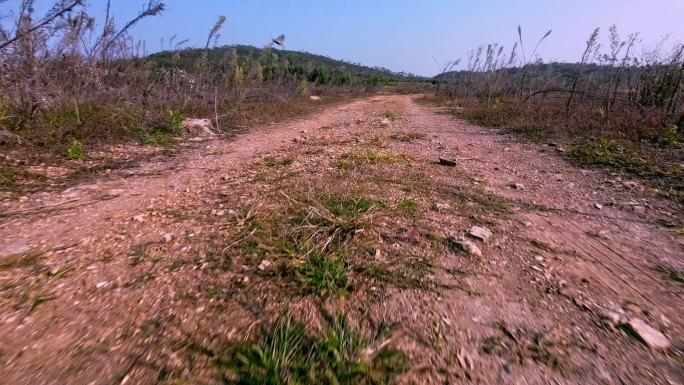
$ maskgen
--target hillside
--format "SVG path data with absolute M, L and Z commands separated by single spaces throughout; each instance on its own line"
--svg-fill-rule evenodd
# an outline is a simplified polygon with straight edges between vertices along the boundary
M 288 74 L 300 77 L 306 76 L 310 81 L 326 84 L 331 83 L 342 83 L 356 81 L 375 83 L 381 83 L 424 80 L 424 78 L 411 74 L 396 72 L 380 67 L 371 67 L 331 58 L 321 55 L 297 51 L 273 49 L 265 49 L 243 45 L 215 47 L 208 50 L 208 62 L 215 66 L 223 66 L 228 67 L 231 60 L 231 52 L 234 48 L 240 66 L 246 70 L 252 67 L 255 63 L 259 63 L 263 69 L 264 76 L 268 78 L 269 74 L 276 73 L 280 74 L 284 71 Z M 150 55 L 149 59 L 161 66 L 167 68 L 175 65 L 186 70 L 192 70 L 205 50 L 196 48 L 190 48 L 180 51 L 164 51 Z
M 530 64 L 526 66 L 526 74 L 536 77 L 571 80 L 576 73 L 577 69 L 577 63 L 552 62 L 548 63 Z M 594 63 L 588 63 L 583 66 L 582 71 L 584 75 L 600 80 L 606 80 L 610 78 L 611 72 L 618 69 L 607 65 L 602 65 Z M 457 79 L 461 79 L 473 72 L 482 73 L 483 71 L 458 70 L 456 71 L 451 71 L 434 76 L 432 80 Z M 510 67 L 502 70 L 508 75 L 515 75 L 520 73 L 522 67 Z M 638 75 L 640 68 L 627 67 L 622 70 L 627 74 Z

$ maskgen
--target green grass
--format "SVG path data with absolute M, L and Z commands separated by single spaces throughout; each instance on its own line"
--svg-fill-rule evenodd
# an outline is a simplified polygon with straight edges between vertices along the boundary
M 42 304 L 52 300 L 54 300 L 58 297 L 52 296 L 38 295 L 33 299 L 32 304 L 30 308 L 29 313 L 32 313 L 36 308 Z
M 402 265 L 402 262 L 392 264 L 386 263 L 369 262 L 359 265 L 355 270 L 368 279 L 379 281 L 377 282 L 388 284 L 401 289 L 414 289 L 428 291 L 436 291 L 440 286 L 427 277 L 434 272 L 434 267 L 430 265 L 419 266 L 413 265 Z
M 32 267 L 38 264 L 41 255 L 35 254 L 28 254 L 26 255 L 11 255 L 2 259 L 0 262 L 0 269 L 8 269 L 21 268 Z
M 672 267 L 664 265 L 660 265 L 655 268 L 665 277 L 665 278 L 681 285 L 684 285 L 684 272 Z
M 405 199 L 398 202 L 395 206 L 397 211 L 403 214 L 411 216 L 415 216 L 417 214 L 419 206 L 416 200 L 410 199 Z
M 85 152 L 85 148 L 83 144 L 83 143 L 78 140 L 74 140 L 71 145 L 67 150 L 67 155 L 68 159 L 73 160 L 81 160 Z
M 270 328 L 263 330 L 261 339 L 255 344 L 238 346 L 232 357 L 221 364 L 227 371 L 228 383 L 247 385 L 323 384 L 356 385 L 386 384 L 391 382 L 405 370 L 403 354 L 393 348 L 385 347 L 373 350 L 373 341 L 369 341 L 350 325 L 345 317 L 330 317 L 325 320 L 324 330 L 318 334 L 309 333 L 303 324 L 295 321 L 288 315 L 284 315 Z
M 336 196 L 326 196 L 321 199 L 321 202 L 334 216 L 349 219 L 355 218 L 357 215 L 367 213 L 374 207 L 378 206 L 382 207 L 383 203 L 364 197 L 354 197 L 343 199 Z
M 11 173 L 8 171 L 0 169 L 0 187 L 5 188 L 10 187 L 14 185 L 16 181 L 16 177 L 14 173 Z
M 41 185 L 48 181 L 48 177 L 44 174 L 32 173 L 17 167 L 4 167 L 0 166 L 0 189 L 8 189 L 6 190 L 19 189 L 22 187 Z
M 138 134 L 139 139 L 142 144 L 158 147 L 168 147 L 176 142 L 175 138 L 176 134 L 175 130 L 163 125 L 159 125 L 161 126 L 156 126 L 148 130 L 141 130 Z
M 293 279 L 307 292 L 313 293 L 321 297 L 332 295 L 344 295 L 350 290 L 351 286 L 350 280 L 348 274 L 349 269 L 343 258 L 339 257 L 328 256 L 318 252 L 312 251 L 307 257 L 304 263 L 296 264 L 293 270 L 294 274 Z
M 648 159 L 641 157 L 631 148 L 609 139 L 603 138 L 594 139 L 575 142 L 571 147 L 570 157 L 581 164 L 603 166 L 626 171 L 637 174 L 651 174 L 656 175 L 661 173 L 650 165 Z
M 368 166 L 382 164 L 394 164 L 407 159 L 407 156 L 401 155 L 388 151 L 383 151 L 376 149 L 369 148 L 350 152 L 343 154 L 338 165 L 339 168 L 343 170 L 350 170 L 364 166 Z
M 269 167 L 282 166 L 287 166 L 291 165 L 294 161 L 293 159 L 289 158 L 279 159 L 272 157 L 268 157 L 264 158 L 265 165 Z
M 423 139 L 427 137 L 427 135 L 423 133 L 413 132 L 400 132 L 402 133 L 395 134 L 391 134 L 390 137 L 391 139 L 406 143 L 408 143 L 412 142 L 416 140 Z

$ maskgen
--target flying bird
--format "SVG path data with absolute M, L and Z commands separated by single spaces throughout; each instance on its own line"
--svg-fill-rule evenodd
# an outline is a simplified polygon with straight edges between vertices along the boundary
M 277 44 L 275 45 L 282 46 L 284 43 L 285 39 L 285 35 L 283 34 L 282 34 L 276 38 L 274 38 L 272 39 L 272 43 Z

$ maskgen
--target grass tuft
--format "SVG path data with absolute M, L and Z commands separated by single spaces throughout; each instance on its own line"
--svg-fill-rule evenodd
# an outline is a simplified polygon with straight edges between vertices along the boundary
M 265 157 L 264 160 L 265 165 L 269 167 L 282 166 L 287 166 L 291 165 L 294 161 L 293 159 L 289 158 L 279 159 L 272 157 Z
M 351 170 L 359 167 L 382 164 L 394 164 L 409 158 L 407 156 L 397 154 L 387 151 L 383 151 L 376 149 L 372 149 L 364 149 L 343 154 L 339 163 L 339 168 L 343 170 Z
M 349 269 L 343 258 L 328 256 L 316 251 L 310 253 L 305 261 L 300 264 L 296 264 L 293 270 L 294 274 L 294 278 L 305 291 L 313 293 L 321 297 L 332 295 L 344 295 L 350 290 L 351 286 L 350 280 L 348 276 Z
M 302 323 L 294 321 L 289 314 L 280 317 L 270 329 L 263 330 L 261 340 L 254 344 L 239 346 L 230 360 L 222 363 L 229 375 L 229 383 L 248 385 L 322 384 L 359 385 L 384 384 L 391 383 L 404 369 L 404 355 L 395 349 L 387 347 L 385 343 L 373 344 L 365 338 L 351 326 L 344 316 L 326 319 L 324 330 L 320 335 L 309 333 Z
M 406 215 L 413 216 L 417 214 L 419 206 L 418 202 L 413 199 L 405 199 L 398 202 L 395 207 L 397 211 Z

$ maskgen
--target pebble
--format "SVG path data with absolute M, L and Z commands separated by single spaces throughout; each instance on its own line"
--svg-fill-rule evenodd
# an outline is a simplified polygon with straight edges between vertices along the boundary
M 436 203 L 435 202 L 434 207 L 437 211 L 442 211 L 450 209 L 452 207 L 447 203 Z
M 522 184 L 518 183 L 511 183 L 509 186 L 514 189 L 519 190 L 524 190 L 525 188 L 526 187 Z
M 144 215 L 142 214 L 140 214 L 133 217 L 133 220 L 140 223 L 144 222 Z
M 174 234 L 172 233 L 167 233 L 162 236 L 162 241 L 166 243 L 170 242 L 174 237 Z
M 25 254 L 29 252 L 30 248 L 28 244 L 25 240 L 17 241 L 10 244 L 6 246 L 0 247 L 0 258 L 3 258 L 15 255 L 20 255 Z
M 492 232 L 488 229 L 484 227 L 478 226 L 474 226 L 469 230 L 468 234 L 473 237 L 485 242 L 492 236 Z
M 462 251 L 475 256 L 481 257 L 482 253 L 480 249 L 472 242 L 468 240 L 461 238 L 456 238 L 449 236 L 446 240 L 449 245 L 457 250 Z
M 260 271 L 263 271 L 267 269 L 271 266 L 272 262 L 268 260 L 262 260 L 259 265 L 258 268 Z
M 106 288 L 108 286 L 108 282 L 106 281 L 103 281 L 96 283 L 96 288 L 99 289 Z

